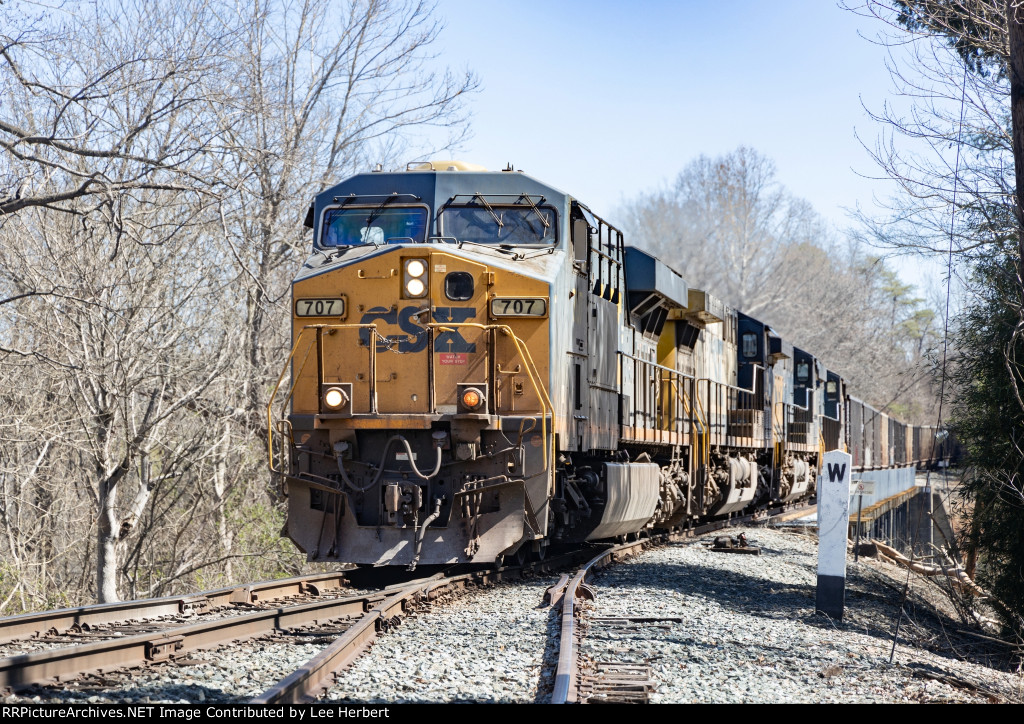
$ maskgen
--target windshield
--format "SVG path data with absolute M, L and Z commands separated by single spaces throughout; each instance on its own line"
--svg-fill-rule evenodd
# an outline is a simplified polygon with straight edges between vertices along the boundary
M 389 240 L 423 242 L 427 222 L 427 209 L 422 207 L 355 207 L 328 209 L 324 215 L 324 224 L 320 242 L 321 246 L 329 247 L 359 245 L 372 243 L 381 245 Z
M 556 215 L 553 209 L 529 206 L 494 206 L 472 205 L 446 207 L 441 214 L 441 219 L 444 235 L 458 240 L 486 244 L 534 245 L 548 245 L 557 242 Z

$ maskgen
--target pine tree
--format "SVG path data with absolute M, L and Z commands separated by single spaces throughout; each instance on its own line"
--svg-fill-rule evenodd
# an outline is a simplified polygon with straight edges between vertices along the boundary
M 953 389 L 951 423 L 957 438 L 964 445 L 970 465 L 962 480 L 961 493 L 973 506 L 971 525 L 966 533 L 965 549 L 978 556 L 977 579 L 1000 603 L 996 609 L 1005 624 L 1019 636 L 1024 635 L 1024 389 L 1020 388 L 1024 370 L 1024 339 L 1017 301 L 1019 293 L 1015 244 L 977 263 L 971 276 L 975 295 L 960 316 L 954 342 L 959 354 L 952 368 Z

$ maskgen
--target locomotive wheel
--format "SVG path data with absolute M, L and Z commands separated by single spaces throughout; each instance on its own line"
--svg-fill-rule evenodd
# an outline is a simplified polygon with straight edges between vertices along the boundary
M 529 549 L 528 544 L 524 544 L 517 549 L 515 553 L 512 554 L 511 559 L 511 563 L 516 566 L 522 567 L 529 561 Z
M 543 561 L 546 557 L 548 547 L 546 542 L 542 542 L 538 550 L 534 551 L 531 546 L 529 558 L 533 561 L 539 562 Z

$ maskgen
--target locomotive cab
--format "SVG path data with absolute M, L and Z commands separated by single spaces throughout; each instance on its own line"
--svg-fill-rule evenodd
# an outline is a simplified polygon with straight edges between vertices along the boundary
M 823 388 L 823 413 L 821 419 L 821 428 L 822 444 L 825 450 L 846 449 L 846 437 L 845 426 L 846 422 L 845 385 L 844 380 L 837 372 L 826 369 Z

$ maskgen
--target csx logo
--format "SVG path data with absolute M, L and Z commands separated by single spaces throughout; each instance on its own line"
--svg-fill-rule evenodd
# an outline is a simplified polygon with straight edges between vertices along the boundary
M 402 353 L 416 353 L 426 349 L 428 341 L 427 330 L 418 323 L 420 307 L 410 306 L 400 309 L 378 307 L 368 310 L 360 320 L 360 324 L 370 324 L 383 322 L 388 325 L 398 326 L 405 335 L 387 335 L 377 329 L 390 342 L 377 341 L 377 352 L 383 352 L 390 349 Z M 472 353 L 476 352 L 476 345 L 465 340 L 458 329 L 438 333 L 434 342 L 435 352 Z M 462 323 L 476 317 L 476 309 L 471 307 L 436 307 L 431 310 L 432 321 L 436 323 Z M 368 346 L 370 339 L 370 329 L 360 329 L 361 344 Z

